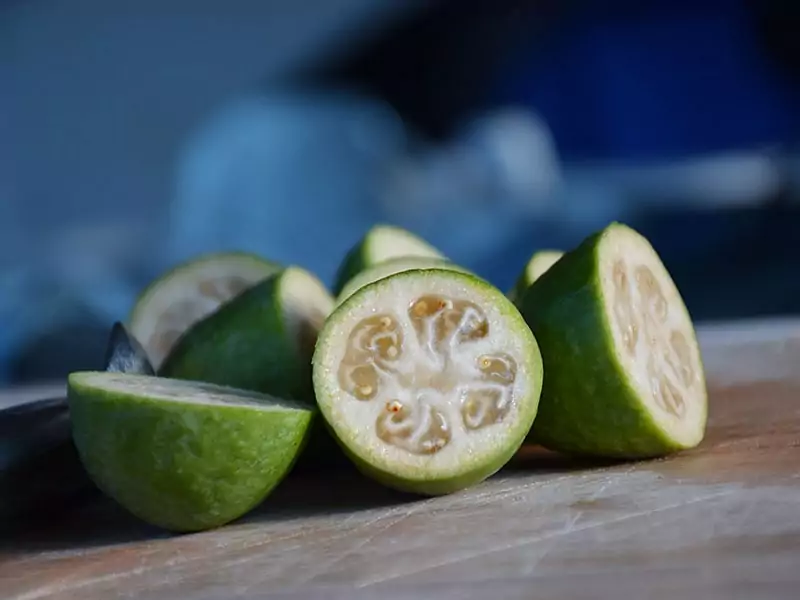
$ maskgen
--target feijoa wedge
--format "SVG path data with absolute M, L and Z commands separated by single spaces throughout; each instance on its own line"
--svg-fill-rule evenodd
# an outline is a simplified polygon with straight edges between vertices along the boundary
M 541 348 L 545 368 L 544 386 L 538 415 L 529 438 L 551 449 L 574 454 L 621 458 L 654 457 L 698 445 L 704 436 L 707 413 L 707 395 L 702 362 L 691 319 L 677 288 L 653 247 L 641 234 L 615 222 L 563 256 L 525 292 L 521 309 Z

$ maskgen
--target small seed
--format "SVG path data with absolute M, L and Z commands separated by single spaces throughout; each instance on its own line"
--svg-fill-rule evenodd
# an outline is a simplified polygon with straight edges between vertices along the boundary
M 394 413 L 397 413 L 401 411 L 403 407 L 402 403 L 396 400 L 394 400 L 387 403 L 386 406 L 387 411 Z
M 488 369 L 491 367 L 492 363 L 491 359 L 487 357 L 483 357 L 481 360 L 481 365 L 482 369 Z
M 371 395 L 373 391 L 373 387 L 369 385 L 365 385 L 358 388 L 358 390 L 359 394 L 363 396 L 367 396 Z
M 380 323 L 383 328 L 388 328 L 392 325 L 392 321 L 389 317 L 385 316 L 380 318 Z
M 387 348 L 386 353 L 389 358 L 396 358 L 398 354 L 398 350 L 396 346 L 391 346 Z

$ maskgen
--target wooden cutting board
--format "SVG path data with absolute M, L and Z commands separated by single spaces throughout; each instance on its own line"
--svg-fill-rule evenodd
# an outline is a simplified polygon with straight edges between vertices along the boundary
M 529 450 L 519 463 L 472 490 L 446 497 L 422 500 L 401 496 L 367 482 L 351 472 L 319 477 L 292 477 L 259 509 L 238 523 L 216 531 L 173 537 L 139 523 L 101 497 L 47 527 L 28 529 L 0 541 L 0 598 L 57 598 L 89 600 L 119 597 L 203 599 L 252 598 L 410 599 L 565 598 L 798 598 L 800 591 L 800 322 L 776 321 L 705 327 L 699 332 L 712 394 L 707 438 L 699 449 L 666 459 L 617 465 L 576 463 L 539 450 Z

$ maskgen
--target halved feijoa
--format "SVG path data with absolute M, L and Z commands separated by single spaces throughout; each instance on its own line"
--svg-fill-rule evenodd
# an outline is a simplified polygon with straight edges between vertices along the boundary
M 314 357 L 314 385 L 320 410 L 344 449 L 362 471 L 390 487 L 430 495 L 449 493 L 479 482 L 500 469 L 520 447 L 536 415 L 542 380 L 541 358 L 536 341 L 516 308 L 500 291 L 476 277 L 451 270 L 432 269 L 400 272 L 365 286 L 351 296 L 332 313 L 321 332 Z
M 207 384 L 120 373 L 84 372 L 70 374 L 68 381 L 68 396 L 73 438 L 83 465 L 97 486 L 133 514 L 149 523 L 174 531 L 196 531 L 220 526 L 243 515 L 261 502 L 289 472 L 304 444 L 313 413 L 309 407 L 259 394 Z
M 337 273 L 334 291 L 338 297 L 349 280 L 366 268 L 391 259 L 411 256 L 439 258 L 445 258 L 441 252 L 420 237 L 408 231 L 398 227 L 380 224 L 373 227 L 348 251 Z
M 653 457 L 698 445 L 704 436 L 707 412 L 707 395 L 702 362 L 692 322 L 674 282 L 649 242 L 629 227 L 615 223 L 584 241 L 579 247 L 563 256 L 527 290 L 521 309 L 541 348 L 545 372 L 541 404 L 530 438 L 551 449 L 576 454 L 626 458 Z
M 143 346 L 154 368 L 158 369 L 165 358 L 181 335 L 192 325 L 212 313 L 224 303 L 280 269 L 280 265 L 252 254 L 241 252 L 227 252 L 204 255 L 175 267 L 150 284 L 138 298 L 129 318 L 130 332 Z
M 333 298 L 317 277 L 302 268 L 294 266 L 284 269 L 245 291 L 223 305 L 214 313 L 193 325 L 178 341 L 159 370 L 159 376 L 181 379 L 202 381 L 302 400 L 311 400 L 313 396 L 311 381 L 311 359 L 319 330 L 333 307 Z

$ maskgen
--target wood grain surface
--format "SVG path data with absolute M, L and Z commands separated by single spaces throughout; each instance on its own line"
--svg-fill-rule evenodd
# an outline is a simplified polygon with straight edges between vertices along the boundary
M 429 598 L 445 599 L 546 598 L 800 598 L 800 322 L 784 321 L 704 327 L 700 335 L 712 393 L 708 435 L 699 449 L 666 459 L 622 464 L 577 463 L 537 449 L 528 449 L 515 464 L 476 488 L 447 497 L 423 499 L 399 495 L 374 485 L 350 471 L 319 476 L 293 476 L 253 514 L 218 531 L 175 537 L 140 524 L 109 501 L 99 497 L 58 521 L 6 535 L 0 542 L 0 598 L 33 599 L 183 598 L 193 600 L 236 598 Z

